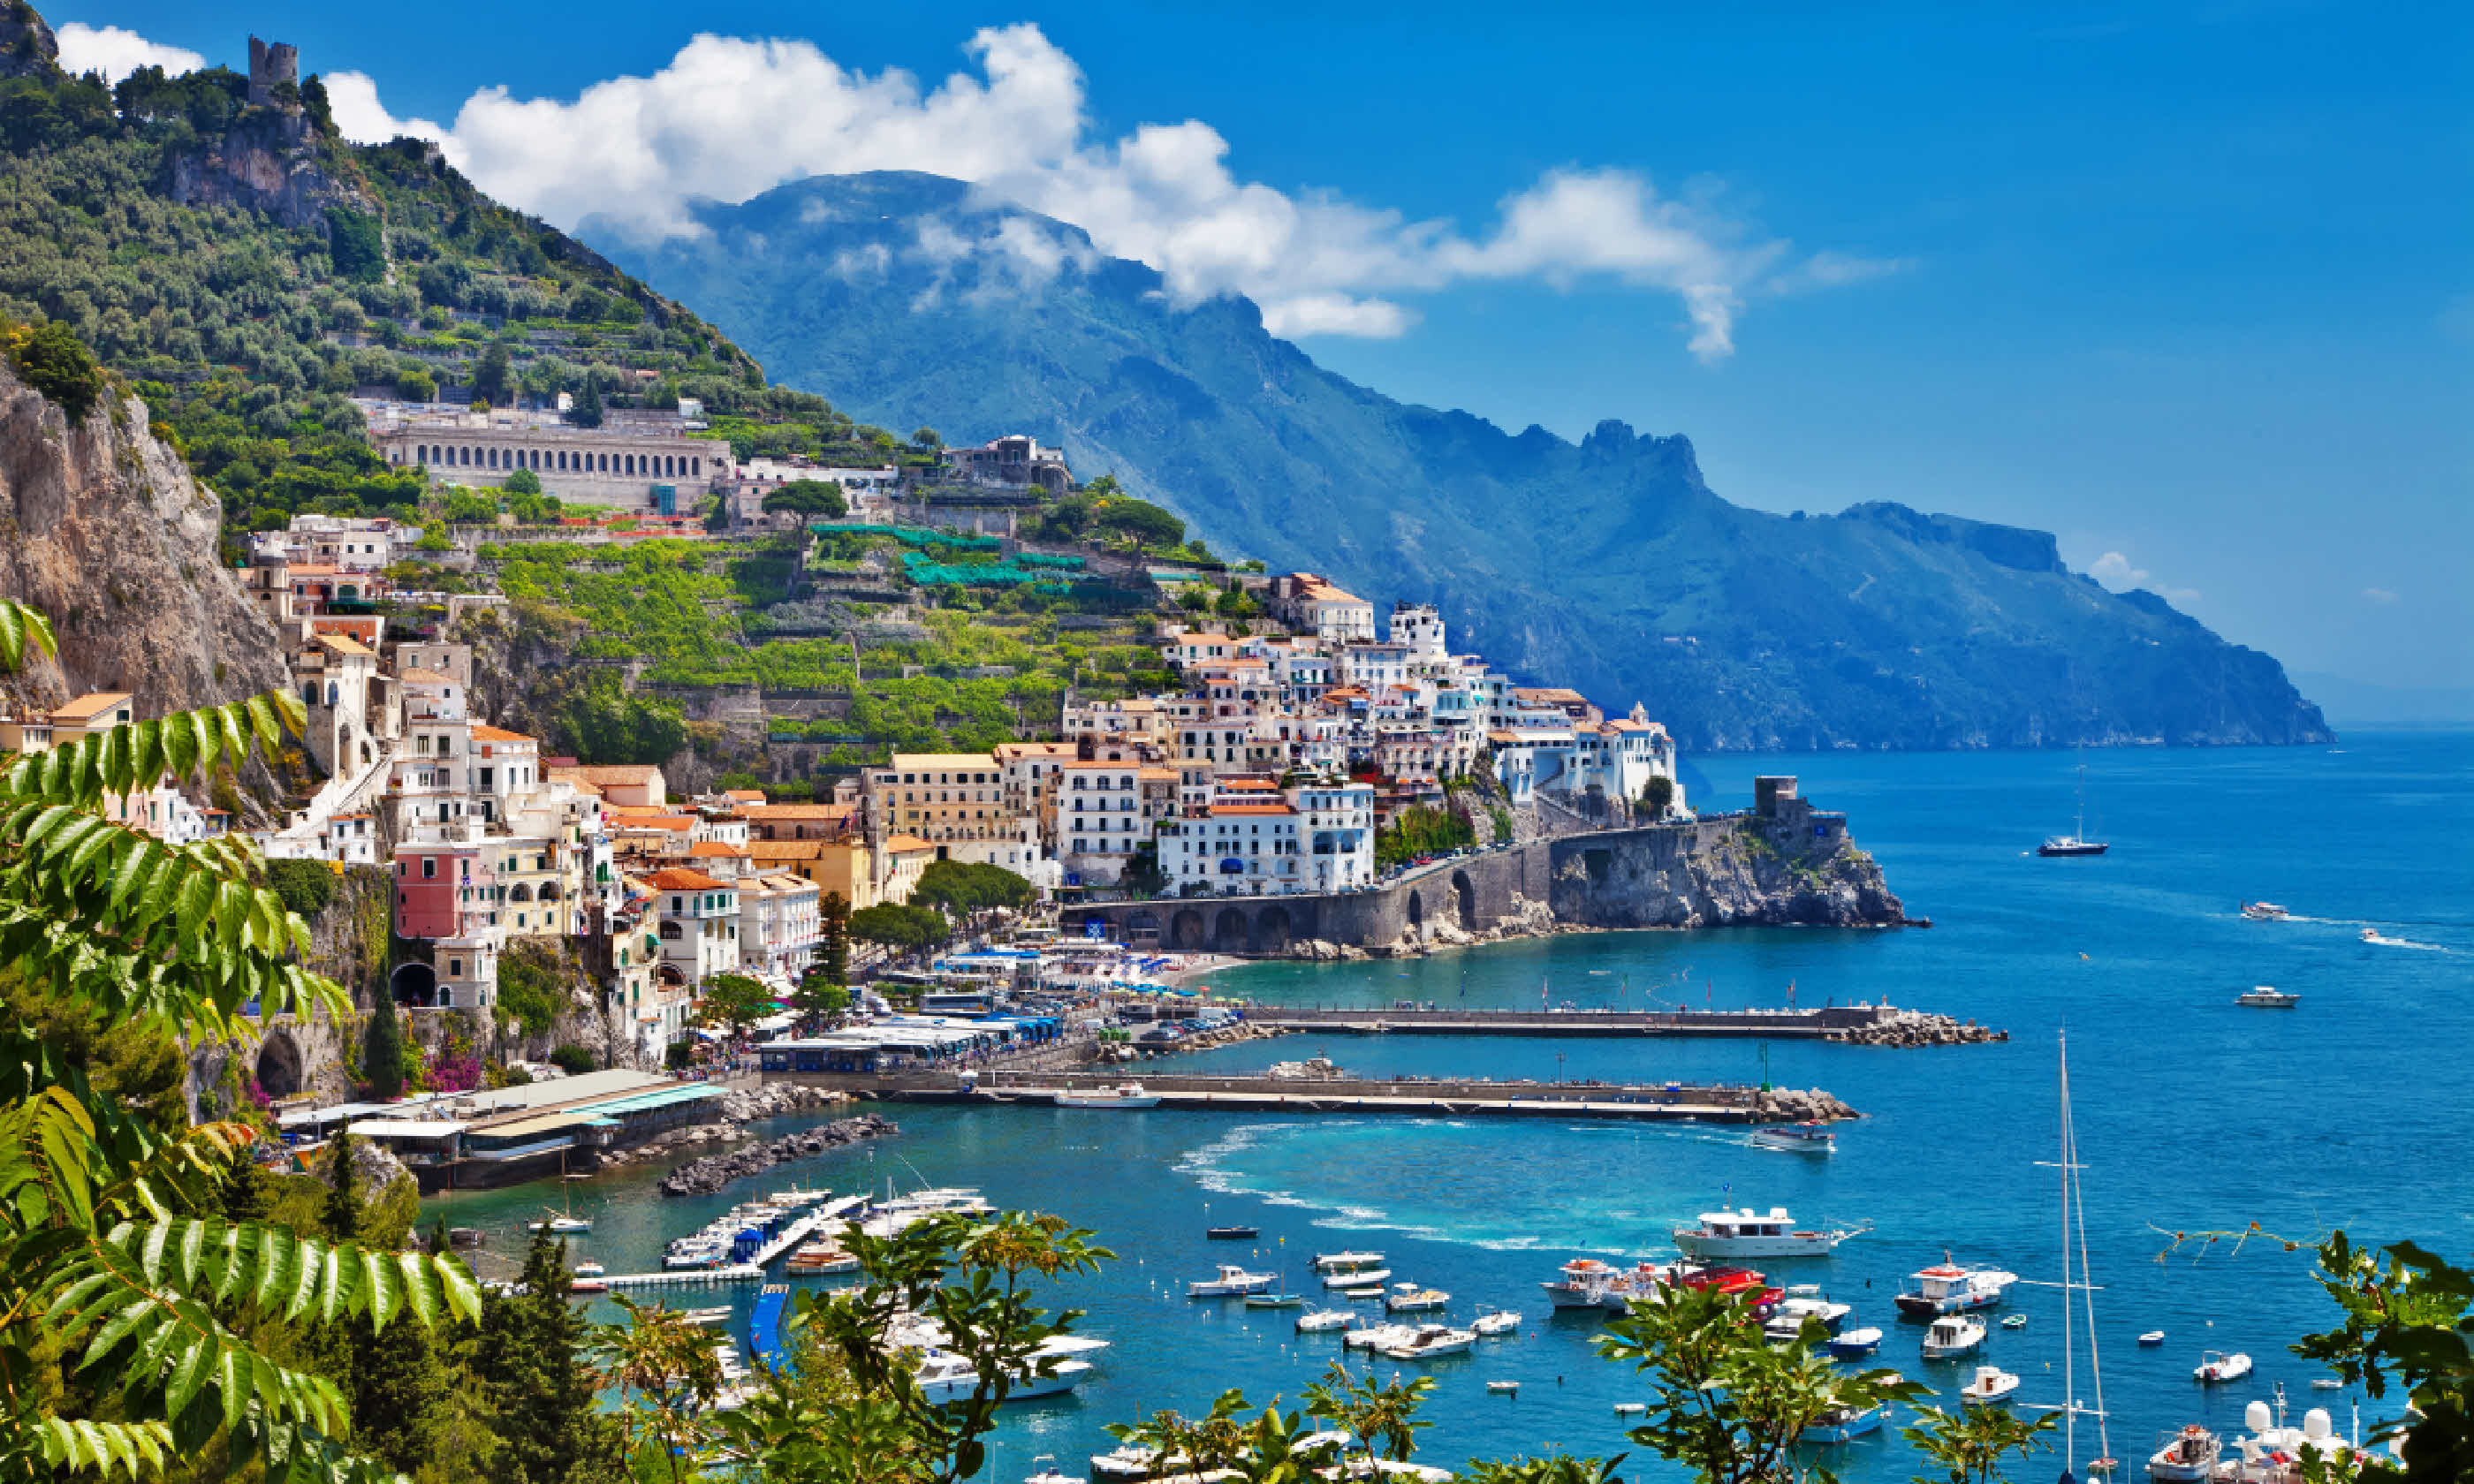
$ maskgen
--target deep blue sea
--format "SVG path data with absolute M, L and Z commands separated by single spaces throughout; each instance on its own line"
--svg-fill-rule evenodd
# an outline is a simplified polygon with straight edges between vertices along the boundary
M 1538 1287 L 1571 1254 L 1666 1255 L 1668 1228 L 1716 1205 L 1787 1206 L 1799 1218 L 1874 1224 L 1831 1260 L 1767 1265 L 1781 1282 L 1816 1281 L 1890 1333 L 1880 1358 L 1953 1398 L 1965 1369 L 1923 1362 L 1887 1303 L 1904 1276 L 1948 1253 L 2050 1281 L 2060 1267 L 2056 1155 L 2056 1035 L 2067 1026 L 2112 1449 L 2134 1478 L 2158 1431 L 2195 1421 L 2229 1429 L 2274 1380 L 2349 1426 L 2349 1394 L 2316 1390 L 2288 1344 L 2332 1316 L 2303 1252 L 2172 1235 L 2250 1228 L 2306 1240 L 2341 1226 L 2360 1239 L 2413 1238 L 2452 1255 L 2474 1249 L 2474 1082 L 2464 1071 L 2474 1041 L 2474 736 L 2426 733 L 2352 736 L 2336 748 L 2089 753 L 2090 832 L 2114 842 L 2102 859 L 2043 861 L 2027 850 L 2071 824 L 2076 759 L 2067 754 L 1836 754 L 1700 758 L 1703 806 L 1746 803 L 1755 773 L 1795 772 L 1824 807 L 1841 808 L 1927 931 L 1726 930 L 1581 935 L 1384 963 L 1246 966 L 1212 982 L 1256 999 L 1532 1006 L 1540 1000 L 1738 1006 L 1881 998 L 2007 1028 L 2009 1043 L 1926 1051 L 1773 1043 L 1765 1073 L 1774 1084 L 1827 1089 L 1864 1112 L 1827 1161 L 1758 1151 L 1724 1128 L 935 1108 L 902 1111 L 902 1137 L 784 1172 L 807 1184 L 958 1183 L 1098 1229 L 1122 1260 L 1065 1295 L 1114 1346 L 1077 1397 L 1011 1409 L 985 1476 L 1012 1484 L 1044 1453 L 1079 1474 L 1108 1424 L 1161 1405 L 1197 1411 L 1225 1387 L 1291 1400 L 1339 1349 L 1332 1336 L 1294 1336 L 1290 1314 L 1184 1299 L 1182 1284 L 1218 1261 L 1258 1257 L 1298 1280 L 1313 1251 L 1374 1246 L 1398 1273 L 1452 1291 L 1454 1315 L 1509 1304 L 1532 1317 L 1517 1336 L 1427 1368 L 1440 1380 L 1420 1457 L 1449 1466 L 1474 1455 L 1628 1449 L 1613 1404 L 1639 1394 L 1630 1375 L 1594 1358 L 1587 1318 L 1550 1317 Z M 1759 1082 L 1764 1051 L 1755 1043 L 1293 1037 L 1196 1059 L 1232 1071 L 1322 1051 L 1352 1070 Z M 660 1242 L 768 1185 L 756 1181 L 710 1202 L 663 1202 L 643 1170 L 578 1189 L 599 1224 L 581 1250 L 622 1271 L 657 1265 Z M 2059 1400 L 2059 1295 L 2015 1288 L 2027 1328 L 1994 1331 L 1983 1357 L 2025 1377 L 2024 1400 Z M 436 1203 L 513 1252 L 521 1220 L 560 1192 L 541 1185 Z M 1851 1480 L 1905 1479 L 1915 1460 L 1891 1432 L 1835 1450 Z M 2203 1393 L 2190 1372 L 2204 1349 L 2251 1352 L 2256 1383 Z M 2234 995 L 2260 983 L 2301 993 L 2290 1012 L 2237 1009 Z M 1260 1225 L 1257 1249 L 1205 1242 L 1201 1229 L 1225 1221 Z M 2237 902 L 2262 897 L 2292 908 L 2291 922 L 2244 922 Z M 1516 1400 L 1484 1391 L 1497 1377 L 1524 1382 Z M 1628 1475 L 1671 1476 L 1636 1450 Z M 2052 1477 L 2050 1456 L 2013 1476 Z

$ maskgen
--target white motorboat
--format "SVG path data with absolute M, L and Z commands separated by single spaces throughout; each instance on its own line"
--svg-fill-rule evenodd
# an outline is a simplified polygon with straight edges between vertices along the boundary
M 1161 1100 L 1159 1095 L 1149 1092 L 1139 1082 L 1128 1082 L 1117 1086 L 1080 1090 L 1061 1090 L 1055 1095 L 1054 1103 L 1057 1108 L 1134 1110 L 1155 1108 Z
M 1829 1445 L 1848 1443 L 1857 1437 L 1878 1432 L 1882 1422 L 1881 1409 L 1874 1406 L 1857 1408 L 1841 1408 L 1823 1414 L 1802 1434 L 1805 1443 Z
M 1835 1334 L 1828 1343 L 1828 1348 L 1833 1358 L 1845 1360 L 1860 1359 L 1877 1352 L 1884 1337 L 1881 1328 L 1868 1327 Z
M 1312 1260 L 1316 1271 L 1327 1273 L 1371 1268 L 1384 1262 L 1384 1255 L 1380 1253 L 1349 1250 L 1337 1253 L 1317 1255 Z
M 1325 1275 L 1322 1284 L 1327 1289 L 1352 1289 L 1370 1286 L 1379 1286 L 1391 1277 L 1392 1270 L 1384 1267 L 1366 1271 L 1355 1271 Z
M 2166 1332 L 2160 1329 L 2143 1332 L 2138 1337 L 2138 1344 L 2143 1347 L 2149 1348 L 2160 1346 L 2165 1342 Z
M 1417 1333 L 1417 1326 L 1388 1323 L 1349 1328 L 1344 1334 L 1344 1348 L 1379 1351 L 1385 1347 L 1406 1341 Z
M 2221 1449 L 2221 1440 L 2202 1426 L 2190 1424 L 2175 1433 L 2165 1434 L 2149 1459 L 2148 1475 L 2155 1484 L 2206 1484 L 2214 1478 Z
M 2282 992 L 2268 986 L 2257 986 L 2236 997 L 2236 1005 L 2248 1007 L 2290 1009 L 2298 1004 L 2299 994 L 2295 993 Z
M 1442 1308 L 1448 1303 L 1450 1296 L 1446 1291 L 1404 1281 L 1395 1285 L 1394 1291 L 1385 1298 L 1386 1312 L 1397 1313 L 1429 1311 Z
M 861 1265 L 858 1257 L 845 1251 L 837 1239 L 826 1238 L 808 1242 L 792 1253 L 786 1262 L 786 1271 L 792 1274 L 818 1276 L 859 1271 Z
M 925 1399 L 933 1404 L 970 1400 L 982 1382 L 976 1367 L 967 1357 L 936 1351 L 922 1358 L 915 1379 Z M 1056 1360 L 1046 1375 L 1029 1368 L 1009 1376 L 1005 1400 L 1010 1401 L 1062 1394 L 1073 1390 L 1095 1369 L 1089 1362 L 1071 1360 Z
M 2001 1302 L 2009 1286 L 2018 1281 L 2016 1274 L 1993 1268 L 1968 1268 L 1947 1261 L 1911 1274 L 1912 1288 L 1903 1291 L 1894 1301 L 1901 1311 L 1911 1317 L 1928 1319 L 1940 1315 L 1989 1306 Z
M 1541 1283 L 1555 1308 L 1601 1308 L 1610 1288 L 1620 1275 L 1617 1269 L 1598 1258 L 1581 1257 L 1562 1264 L 1560 1281 Z
M 589 1218 L 578 1218 L 567 1215 L 554 1215 L 543 1221 L 528 1224 L 526 1230 L 534 1233 L 546 1232 L 553 1234 L 566 1234 L 587 1233 L 593 1229 L 593 1221 Z
M 1520 1381 L 1514 1379 L 1488 1380 L 1485 1387 L 1490 1394 L 1508 1394 L 1516 1395 L 1520 1387 Z
M 2203 1385 L 2222 1384 L 2237 1380 L 2250 1374 L 2253 1368 L 2252 1358 L 2244 1352 L 2221 1353 L 2214 1351 L 2203 1352 L 2202 1361 L 2194 1369 L 2194 1379 Z
M 1470 1328 L 1483 1337 L 1517 1332 L 1522 1317 L 1516 1310 L 1490 1310 L 1472 1321 Z
M 681 1316 L 686 1324 L 702 1328 L 712 1328 L 726 1324 L 732 1316 L 733 1310 L 730 1304 L 686 1309 Z
M 1089 1462 L 1094 1479 L 1110 1481 L 1114 1484 L 1129 1484 L 1133 1481 L 1148 1480 L 1159 1473 L 1180 1470 L 1188 1465 L 1182 1454 L 1163 1458 L 1158 1450 L 1139 1448 L 1128 1445 L 1104 1453 L 1092 1455 Z
M 1981 1323 L 1963 1315 L 1947 1315 L 1933 1321 L 1922 1343 L 1922 1355 L 1927 1360 L 1951 1359 L 1972 1352 L 1982 1345 L 1987 1332 Z
M 1703 1213 L 1695 1226 L 1674 1228 L 1670 1235 L 1686 1256 L 1698 1259 L 1728 1258 L 1769 1258 L 1829 1256 L 1840 1243 L 1870 1229 L 1867 1223 L 1852 1228 L 1821 1230 L 1797 1227 L 1785 1209 L 1773 1207 L 1765 1215 L 1751 1209 Z
M 1763 1323 L 1764 1333 L 1771 1339 L 1782 1343 L 1794 1341 L 1801 1335 L 1804 1323 L 1807 1318 L 1820 1322 L 1826 1333 L 1834 1334 L 1853 1313 L 1853 1305 L 1831 1302 L 1824 1298 L 1790 1297 L 1776 1305 Z
M 1805 1120 L 1800 1122 L 1757 1128 L 1750 1137 L 1749 1142 L 1756 1147 L 1784 1152 L 1827 1155 L 1834 1151 L 1834 1135 L 1825 1122 L 1818 1120 Z
M 1045 1463 L 1050 1466 L 1035 1472 L 1025 1478 L 1022 1484 L 1088 1484 L 1084 1477 L 1064 1474 L 1055 1465 L 1054 1455 L 1041 1454 L 1031 1460 L 1034 1465 Z
M 2241 906 L 2241 915 L 2245 919 L 2262 922 L 2286 922 L 2290 916 L 2288 909 L 2275 903 L 2265 901 L 2244 901 Z
M 1188 1286 L 1190 1298 L 1228 1297 L 1269 1292 L 1277 1279 L 1275 1275 L 1250 1272 L 1234 1264 L 1221 1264 L 1213 1280 L 1191 1281 Z
M 588 1279 L 601 1278 L 606 1275 L 606 1267 L 598 1262 L 588 1261 L 574 1265 L 572 1271 L 573 1277 Z
M 1982 1365 L 1977 1367 L 1975 1376 L 1960 1392 L 1962 1403 L 1968 1406 L 1986 1406 L 2006 1404 L 2021 1385 L 2021 1378 L 2016 1375 L 2001 1371 L 1998 1366 Z
M 1468 1352 L 1477 1335 L 1473 1330 L 1440 1325 L 1416 1326 L 1409 1340 L 1381 1348 L 1381 1353 L 1391 1359 L 1404 1361 L 1423 1360 Z
M 1320 1309 L 1300 1314 L 1296 1321 L 1295 1329 L 1301 1333 L 1325 1332 L 1346 1328 L 1356 1316 L 1355 1311 L 1345 1309 Z

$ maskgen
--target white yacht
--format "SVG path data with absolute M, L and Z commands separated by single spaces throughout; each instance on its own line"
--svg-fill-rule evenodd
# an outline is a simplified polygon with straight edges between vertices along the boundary
M 1079 1090 L 1061 1090 L 1055 1095 L 1054 1103 L 1057 1108 L 1135 1110 L 1155 1108 L 1161 1100 L 1159 1095 L 1149 1092 L 1139 1082 L 1128 1082 L 1117 1086 Z
M 1355 1311 L 1345 1309 L 1318 1309 L 1299 1314 L 1294 1328 L 1300 1333 L 1327 1332 L 1346 1328 L 1356 1316 Z
M 2215 1477 L 2222 1442 L 2202 1425 L 2191 1424 L 2160 1438 L 2160 1445 L 2150 1457 L 2147 1473 L 2154 1484 L 2206 1484 Z
M 1312 1261 L 1315 1269 L 1321 1272 L 1330 1273 L 1373 1268 L 1385 1260 L 1382 1253 L 1347 1250 L 1337 1253 L 1317 1255 Z
M 1988 1406 L 2007 1404 L 2021 1385 L 2021 1378 L 2016 1375 L 2001 1371 L 1998 1366 L 1981 1365 L 1977 1368 L 1976 1376 L 1960 1392 L 1962 1403 L 1968 1406 Z
M 1379 1286 L 1391 1277 L 1392 1270 L 1384 1267 L 1370 1270 L 1328 1273 L 1322 1278 L 1322 1286 L 1327 1289 L 1352 1289 L 1369 1286 Z
M 2295 993 L 2282 992 L 2268 986 L 2258 986 L 2237 996 L 2236 1005 L 2248 1007 L 2290 1009 L 2298 1004 L 2299 994 Z
M 1910 1275 L 1913 1286 L 1894 1298 L 1898 1309 L 1913 1318 L 1929 1319 L 1938 1315 L 1989 1306 L 2001 1302 L 2009 1286 L 2018 1281 L 2017 1275 L 1998 1268 L 1966 1268 L 1947 1261 Z
M 1276 1281 L 1275 1275 L 1250 1272 L 1234 1264 L 1220 1264 L 1215 1279 L 1189 1282 L 1189 1297 L 1196 1298 L 1226 1297 L 1269 1292 Z
M 2194 1379 L 2203 1385 L 2222 1384 L 2237 1380 L 2250 1374 L 2253 1368 L 2252 1358 L 2244 1352 L 2222 1353 L 2211 1351 L 2203 1352 L 2201 1363 L 2194 1369 Z
M 1442 1308 L 1448 1303 L 1450 1295 L 1445 1291 L 1404 1281 L 1395 1285 L 1394 1291 L 1384 1300 L 1387 1312 L 1396 1313 L 1428 1311 Z
M 554 1215 L 545 1220 L 528 1224 L 526 1230 L 532 1232 L 546 1232 L 553 1234 L 568 1234 L 587 1233 L 593 1230 L 593 1221 L 589 1218 L 579 1218 L 567 1215 Z
M 2283 922 L 2291 918 L 2288 909 L 2275 903 L 2265 901 L 2244 901 L 2241 907 L 2241 915 L 2248 920 L 2266 922 Z
M 1834 1335 L 1853 1313 L 1852 1305 L 1814 1297 L 1790 1297 L 1776 1305 L 1763 1323 L 1764 1333 L 1774 1341 L 1792 1342 L 1800 1336 L 1804 1323 L 1807 1318 L 1817 1320 L 1827 1333 Z
M 1963 1315 L 1946 1315 L 1933 1321 L 1922 1343 L 1922 1356 L 1928 1360 L 1954 1358 L 1972 1352 L 1982 1345 L 1987 1332 L 1981 1323 Z
M 1416 1326 L 1409 1339 L 1382 1348 L 1380 1352 L 1390 1359 L 1407 1361 L 1430 1359 L 1447 1355 L 1466 1353 L 1470 1350 L 1476 1337 L 1475 1331 L 1443 1325 Z
M 924 1398 L 933 1403 L 965 1400 L 973 1396 L 981 1383 L 977 1369 L 968 1358 L 948 1352 L 933 1351 L 922 1359 L 915 1378 Z M 1056 1361 L 1047 1376 L 1030 1368 L 1011 1376 L 1005 1400 L 1012 1401 L 1072 1392 L 1095 1368 L 1088 1362 L 1069 1359 Z
M 2328 1477 L 2344 1477 L 2347 1456 L 2353 1449 L 2347 1441 L 2334 1434 L 2332 1416 L 2324 1409 L 2315 1407 L 2305 1414 L 2301 1427 L 2285 1425 L 2287 1402 L 2281 1382 L 2276 1389 L 2273 1416 L 2268 1402 L 2255 1400 L 2247 1404 L 2244 1421 L 2251 1436 L 2234 1438 L 2233 1447 L 2241 1456 L 2239 1479 L 2244 1484 L 2303 1484 L 2307 1474 L 2302 1461 L 2306 1448 L 2315 1451 L 2334 1467 L 2328 1469 Z
M 1518 1311 L 1503 1309 L 1488 1311 L 1472 1321 L 1470 1328 L 1481 1336 L 1492 1336 L 1516 1332 L 1523 1318 Z
M 1344 1334 L 1344 1348 L 1378 1351 L 1388 1346 L 1403 1342 L 1416 1334 L 1418 1327 L 1406 1324 L 1387 1323 L 1348 1328 Z
M 1670 1234 L 1686 1256 L 1699 1259 L 1725 1258 L 1769 1258 L 1828 1256 L 1842 1242 L 1870 1229 L 1867 1223 L 1851 1228 L 1821 1230 L 1797 1227 L 1784 1208 L 1773 1207 L 1765 1215 L 1748 1208 L 1735 1211 L 1703 1212 L 1695 1226 L 1674 1228 Z

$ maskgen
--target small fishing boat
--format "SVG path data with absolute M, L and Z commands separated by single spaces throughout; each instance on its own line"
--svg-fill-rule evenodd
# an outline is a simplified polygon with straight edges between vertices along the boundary
M 786 1261 L 786 1271 L 794 1274 L 816 1276 L 858 1271 L 861 1265 L 858 1257 L 844 1250 L 834 1239 L 821 1239 L 802 1244 Z
M 1382 1253 L 1346 1250 L 1338 1253 L 1317 1255 L 1313 1259 L 1313 1265 L 1317 1271 L 1327 1273 L 1370 1268 L 1380 1264 L 1385 1259 Z
M 2290 918 L 2289 910 L 2279 904 L 2264 901 L 2245 901 L 2241 904 L 2241 915 L 2247 920 L 2262 922 L 2283 922 Z
M 2154 1484 L 2205 1484 L 2214 1477 L 2222 1444 L 2218 1437 L 2199 1424 L 2190 1424 L 2160 1439 L 2161 1445 L 2151 1455 L 2147 1472 Z
M 1384 1300 L 1387 1312 L 1396 1313 L 1428 1311 L 1442 1308 L 1448 1303 L 1450 1296 L 1446 1291 L 1404 1281 L 1395 1285 L 1394 1291 Z
M 2006 1405 L 2021 1384 L 2021 1377 L 1991 1365 L 1978 1366 L 1975 1377 L 1960 1390 L 1962 1404 L 1969 1406 Z
M 2142 1347 L 2150 1348 L 2160 1346 L 2165 1342 L 2166 1332 L 2159 1329 L 2145 1332 L 2138 1336 L 2137 1343 Z
M 1695 1226 L 1674 1228 L 1670 1234 L 1685 1256 L 1698 1259 L 1816 1257 L 1827 1257 L 1842 1242 L 1870 1229 L 1868 1223 L 1843 1229 L 1819 1230 L 1797 1227 L 1784 1208 L 1773 1208 L 1763 1215 L 1747 1207 L 1736 1211 L 1704 1212 Z
M 1347 1288 L 1341 1291 L 1343 1297 L 1353 1302 L 1362 1302 L 1382 1299 L 1384 1290 L 1378 1285 Z
M 1151 1093 L 1138 1082 L 1128 1082 L 1117 1086 L 1077 1090 L 1060 1090 L 1055 1095 L 1054 1103 L 1057 1108 L 1079 1109 L 1134 1110 L 1155 1108 L 1160 1101 L 1159 1095 Z
M 590 1232 L 593 1228 L 593 1221 L 589 1218 L 579 1218 L 569 1215 L 554 1215 L 545 1220 L 528 1224 L 525 1230 L 537 1233 L 545 1232 L 554 1234 L 570 1234 Z
M 2202 1362 L 2194 1369 L 2194 1379 L 2203 1385 L 2224 1384 L 2237 1380 L 2250 1374 L 2253 1368 L 2252 1358 L 2244 1352 L 2222 1353 L 2211 1351 L 2203 1352 Z
M 1250 1308 L 1273 1308 L 1301 1307 L 1304 1302 L 1301 1295 L 1291 1293 L 1281 1294 L 1263 1293 L 1246 1295 L 1243 1300 L 1244 1306 Z
M 1391 1270 L 1385 1267 L 1365 1271 L 1351 1271 L 1326 1275 L 1322 1281 L 1325 1289 L 1352 1289 L 1370 1286 L 1379 1286 L 1391 1277 Z
M 1220 1264 L 1214 1279 L 1191 1281 L 1188 1285 L 1190 1298 L 1204 1298 L 1237 1296 L 1269 1292 L 1275 1281 L 1275 1275 L 1250 1272 L 1235 1264 Z
M 1894 1301 L 1901 1312 L 1910 1317 L 1928 1320 L 1940 1315 L 1989 1306 L 2001 1302 L 2017 1275 L 1999 1269 L 1963 1267 L 1946 1259 L 1944 1263 L 1916 1272 L 1910 1280 L 1914 1286 L 1900 1293 Z
M 1317 1309 L 1300 1314 L 1295 1322 L 1296 1331 L 1302 1333 L 1327 1332 L 1346 1328 L 1356 1316 L 1353 1310 L 1340 1309 Z
M 1849 1331 L 1833 1336 L 1828 1343 L 1829 1352 L 1834 1358 L 1846 1360 L 1860 1359 L 1878 1352 L 1884 1334 L 1880 1328 L 1869 1327 Z
M 1521 1316 L 1516 1310 L 1490 1310 L 1472 1321 L 1470 1328 L 1483 1337 L 1516 1332 L 1521 1322 Z
M 1922 1343 L 1922 1355 L 1928 1360 L 1955 1358 L 1973 1352 L 1981 1346 L 1986 1336 L 1984 1327 L 1974 1319 L 1959 1315 L 1950 1315 L 1934 1320 Z
M 1516 1394 L 1521 1386 L 1518 1380 L 1504 1379 L 1502 1380 L 1491 1380 L 1486 1383 L 1486 1390 L 1492 1394 Z
M 2023 1329 L 2028 1326 L 2028 1316 L 2025 1314 L 2015 1313 L 2003 1317 L 2001 1321 L 2001 1327 L 2006 1329 Z
M 1834 1151 L 1834 1135 L 1822 1120 L 1805 1120 L 1800 1122 L 1758 1128 L 1750 1135 L 1749 1141 L 1753 1146 L 1783 1152 L 1827 1155 Z
M 1249 1225 L 1210 1226 L 1206 1231 L 1206 1238 L 1210 1240 L 1244 1240 L 1258 1237 L 1260 1233 L 1257 1227 Z
M 1541 1283 L 1555 1308 L 1598 1308 L 1603 1307 L 1610 1289 L 1621 1275 L 1619 1270 L 1597 1258 L 1582 1257 L 1562 1264 L 1560 1281 Z
M 2290 1009 L 2298 1004 L 2299 994 L 2295 993 L 2282 992 L 2268 986 L 2258 986 L 2237 996 L 2235 1004 L 2245 1007 Z
M 1824 1414 L 1806 1429 L 1802 1439 L 1807 1443 L 1828 1445 L 1848 1443 L 1858 1437 L 1878 1432 L 1882 1423 L 1881 1409 L 1875 1405 L 1857 1408 L 1839 1408 Z

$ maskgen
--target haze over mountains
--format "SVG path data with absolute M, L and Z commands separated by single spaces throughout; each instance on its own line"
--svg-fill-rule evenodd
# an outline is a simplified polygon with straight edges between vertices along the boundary
M 1573 683 L 1613 708 L 1639 700 L 1695 749 L 1952 748 L 2120 743 L 2288 743 L 2325 739 L 2326 724 L 2270 657 L 2225 641 L 2151 592 L 2114 593 L 2062 565 L 2052 536 L 1874 502 L 1831 515 L 1783 517 L 1732 506 L 1703 484 L 1690 443 L 1608 420 L 1576 444 L 1536 426 L 1513 435 L 1472 415 L 1402 404 L 1322 370 L 1295 346 L 1265 333 L 1255 305 L 1237 298 L 1176 304 L 1152 269 L 1099 253 L 1079 227 L 977 196 L 964 181 L 889 172 L 809 179 L 734 205 L 699 206 L 705 235 L 636 247 L 586 222 L 581 233 L 661 292 L 689 303 L 764 362 L 773 375 L 885 426 L 933 425 L 955 443 L 1023 431 L 1062 444 L 1083 478 L 1104 471 L 1180 513 L 1221 551 L 1324 572 L 1376 602 L 1425 598 L 1444 604 L 1454 635 L 1529 678 Z

